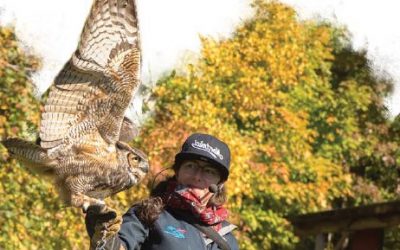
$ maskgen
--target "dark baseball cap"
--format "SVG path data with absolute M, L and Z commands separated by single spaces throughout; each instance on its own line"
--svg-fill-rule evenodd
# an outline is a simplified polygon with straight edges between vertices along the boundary
M 184 160 L 193 159 L 197 159 L 205 161 L 210 163 L 218 168 L 222 175 L 221 176 L 223 182 L 229 177 L 230 159 L 231 159 L 230 152 L 228 145 L 215 137 L 207 134 L 195 133 L 188 137 L 182 146 L 181 150 L 175 157 L 175 164 L 179 163 Z

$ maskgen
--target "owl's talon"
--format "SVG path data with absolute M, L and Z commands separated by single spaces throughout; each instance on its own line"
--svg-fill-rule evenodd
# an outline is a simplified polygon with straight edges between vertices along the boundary
M 87 213 L 88 209 L 90 205 L 90 203 L 88 202 L 84 202 L 82 206 L 82 209 L 83 213 Z
M 88 207 L 87 210 L 88 213 L 98 214 L 102 214 L 103 213 L 107 210 L 107 206 L 105 204 L 101 204 L 98 203 L 94 204 L 93 204 Z

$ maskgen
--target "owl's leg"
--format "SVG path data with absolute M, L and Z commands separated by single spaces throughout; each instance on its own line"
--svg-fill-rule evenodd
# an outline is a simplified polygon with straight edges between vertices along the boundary
M 71 194 L 71 205 L 77 207 L 82 208 L 83 212 L 86 212 L 87 210 L 90 206 L 94 206 L 102 208 L 105 207 L 105 203 L 103 200 L 92 198 L 81 193 L 75 193 Z
M 93 205 L 96 206 L 106 206 L 103 200 L 98 199 L 90 197 L 85 194 L 93 188 L 93 179 L 89 176 L 79 175 L 81 176 L 72 176 L 68 177 L 65 181 L 65 185 L 66 189 L 70 191 L 70 203 L 72 206 L 79 207 L 86 211 L 88 207 Z

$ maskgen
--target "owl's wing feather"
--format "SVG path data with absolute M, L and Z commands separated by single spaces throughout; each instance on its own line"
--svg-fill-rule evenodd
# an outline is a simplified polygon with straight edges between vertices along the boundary
M 78 49 L 81 57 L 84 61 L 93 62 L 104 68 L 108 62 L 110 53 L 116 46 L 122 42 L 126 42 L 130 44 L 138 44 L 138 26 L 135 0 L 98 0 L 100 1 L 95 1 L 81 36 L 81 40 Z
M 74 142 L 81 140 L 91 140 L 97 132 L 107 144 L 115 144 L 118 138 L 125 111 L 140 81 L 140 51 L 136 4 L 134 0 L 96 0 L 93 5 L 89 16 L 85 24 L 77 50 L 55 79 L 50 91 L 42 116 L 40 131 L 41 144 L 42 148 L 53 148 L 68 140 Z

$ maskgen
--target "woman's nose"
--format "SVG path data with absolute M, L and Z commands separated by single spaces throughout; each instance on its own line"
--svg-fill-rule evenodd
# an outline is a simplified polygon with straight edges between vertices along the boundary
M 194 171 L 194 175 L 193 175 L 195 180 L 198 181 L 200 181 L 202 178 L 202 172 L 200 168 L 197 168 L 195 172 Z

